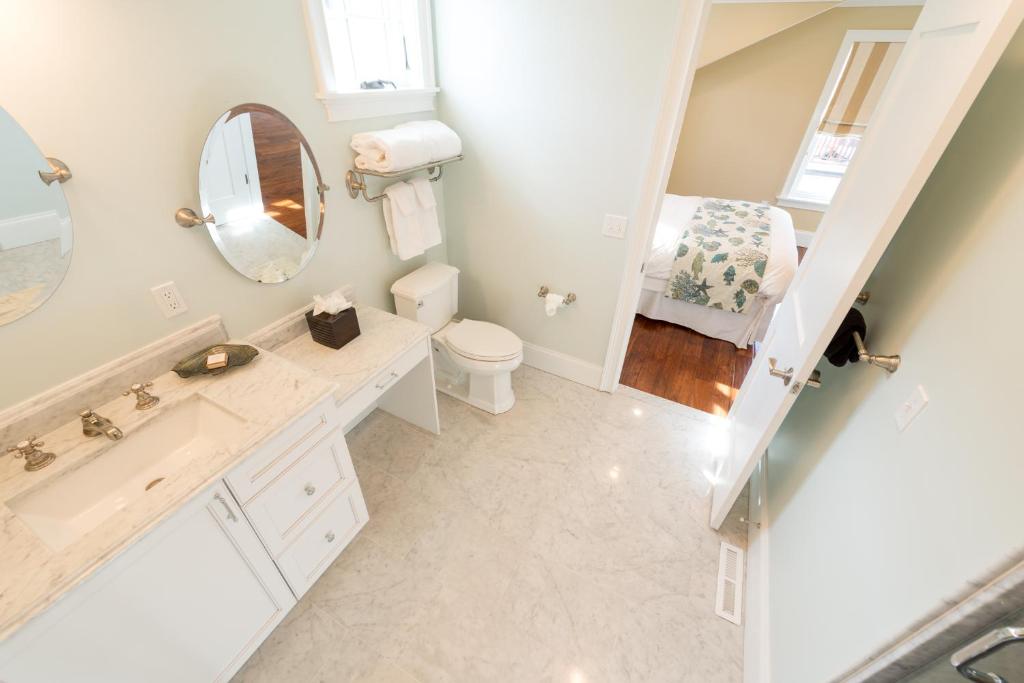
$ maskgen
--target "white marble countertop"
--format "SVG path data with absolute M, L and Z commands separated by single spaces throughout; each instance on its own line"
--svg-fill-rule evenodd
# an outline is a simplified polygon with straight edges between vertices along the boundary
M 316 343 L 308 333 L 301 334 L 290 341 L 276 348 L 273 352 L 312 371 L 317 377 L 334 383 L 337 387 L 334 394 L 336 401 L 341 402 L 354 393 L 383 368 L 419 341 L 430 337 L 431 331 L 426 325 L 371 307 L 356 307 L 361 335 L 338 350 Z
M 20 459 L 0 457 L 0 638 L 4 638 L 63 595 L 228 471 L 256 447 L 337 389 L 327 377 L 320 378 L 271 352 L 263 352 L 249 364 L 217 376 L 205 376 L 182 380 L 170 371 L 154 379 L 153 393 L 161 398 L 160 404 L 147 412 L 134 410 L 134 398 L 121 398 L 96 407 L 96 412 L 109 419 L 124 432 L 124 440 L 115 442 L 104 437 L 84 438 L 78 418 L 44 435 L 45 449 L 58 455 L 57 461 L 40 471 L 26 472 Z M 202 454 L 166 478 L 158 487 L 132 502 L 62 550 L 53 550 L 7 506 L 7 501 L 83 465 L 121 443 L 130 442 L 134 433 L 176 405 L 198 394 L 245 420 L 240 434 L 228 447 Z

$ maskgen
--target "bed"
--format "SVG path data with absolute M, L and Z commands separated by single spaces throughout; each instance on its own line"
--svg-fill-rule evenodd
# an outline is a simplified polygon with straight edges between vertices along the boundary
M 645 264 L 643 284 L 637 312 L 647 318 L 665 321 L 687 327 L 708 336 L 729 341 L 739 348 L 745 348 L 764 337 L 776 305 L 780 302 L 794 276 L 798 264 L 795 235 L 792 219 L 785 210 L 772 206 L 768 210 L 772 225 L 770 251 L 759 290 L 743 314 L 716 309 L 670 298 L 665 296 L 680 236 L 691 220 L 704 198 L 667 194 L 664 200 L 649 257 Z

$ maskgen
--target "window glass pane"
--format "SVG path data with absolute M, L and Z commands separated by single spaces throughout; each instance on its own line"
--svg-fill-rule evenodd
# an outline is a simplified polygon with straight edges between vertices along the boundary
M 394 82 L 395 88 L 419 88 L 424 86 L 422 47 L 420 36 L 419 0 L 324 0 L 325 15 L 337 89 L 342 92 L 359 90 L 362 82 L 384 81 L 389 90 Z
M 904 43 L 888 42 L 856 42 L 851 46 L 841 73 L 817 126 L 811 143 L 801 162 L 800 167 L 789 194 L 793 198 L 827 204 L 831 201 L 854 154 L 902 50 Z

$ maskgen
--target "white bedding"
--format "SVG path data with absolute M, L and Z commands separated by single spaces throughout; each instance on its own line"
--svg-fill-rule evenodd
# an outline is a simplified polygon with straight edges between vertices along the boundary
M 742 349 L 763 338 L 777 303 L 781 300 L 793 278 L 798 265 L 794 227 L 790 216 L 785 210 L 771 206 L 772 238 L 768 261 L 755 304 L 745 313 L 735 313 L 697 305 L 665 297 L 664 294 L 675 256 L 675 248 L 680 235 L 693 216 L 702 197 L 666 194 L 657 226 L 650 255 L 645 265 L 645 277 L 637 312 L 649 318 L 667 321 L 693 329 L 705 335 L 730 341 Z

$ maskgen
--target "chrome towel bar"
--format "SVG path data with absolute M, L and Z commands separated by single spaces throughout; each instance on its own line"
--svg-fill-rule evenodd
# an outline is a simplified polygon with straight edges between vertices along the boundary
M 357 199 L 361 192 L 364 199 L 369 202 L 381 201 L 387 196 L 383 193 L 371 196 L 367 193 L 366 175 L 381 178 L 401 178 L 417 172 L 425 170 L 430 174 L 429 181 L 435 182 L 441 179 L 443 172 L 443 166 L 464 159 L 463 154 L 458 156 L 442 160 L 434 161 L 398 171 L 382 172 L 353 168 L 346 173 L 345 182 L 350 198 Z

